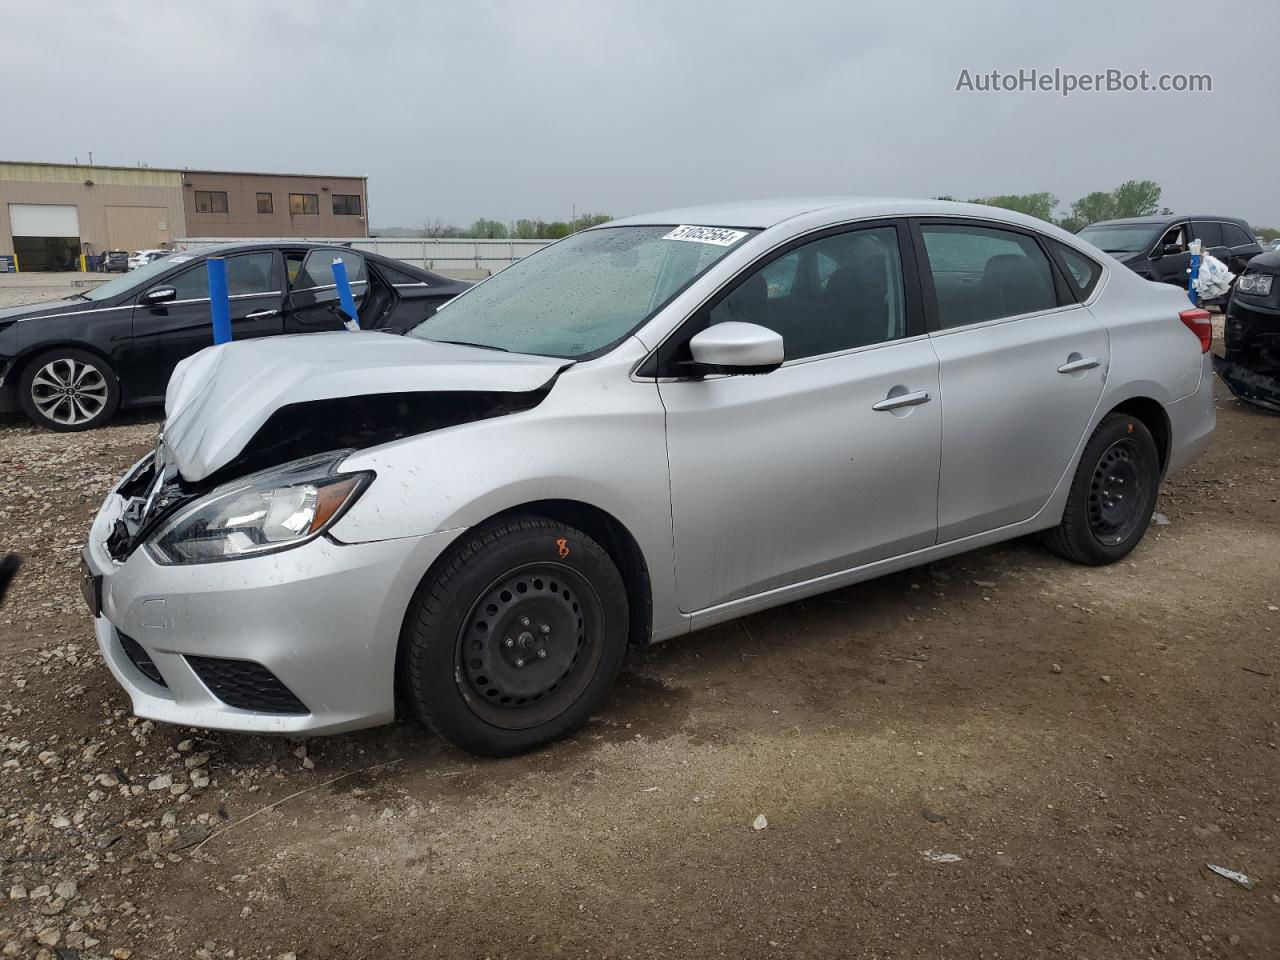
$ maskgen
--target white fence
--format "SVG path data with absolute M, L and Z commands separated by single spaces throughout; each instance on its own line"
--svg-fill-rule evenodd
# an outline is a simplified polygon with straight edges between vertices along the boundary
M 425 269 L 458 274 L 480 273 L 486 275 L 496 272 L 552 242 L 545 240 L 494 240 L 395 238 L 220 238 L 182 238 L 174 244 L 179 250 L 219 243 L 250 242 L 300 241 L 348 244 L 354 249 L 381 254 Z

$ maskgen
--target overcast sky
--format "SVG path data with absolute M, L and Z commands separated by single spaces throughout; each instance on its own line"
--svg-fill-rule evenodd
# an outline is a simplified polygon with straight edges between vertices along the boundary
M 828 194 L 968 197 L 1045 190 L 1063 201 L 1134 178 L 1157 180 L 1175 211 L 1229 214 L 1280 227 L 1279 3 L 1267 0 L 1238 9 L 1187 0 L 1078 2 L 1060 5 L 1010 0 L 975 2 L 706 2 L 541 0 L 537 3 L 317 2 L 60 2 L 6 3 L 0 17 L 0 159 L 99 163 L 368 175 L 372 225 L 418 225 L 428 218 L 466 225 L 477 217 L 567 219 L 572 208 L 622 215 L 687 203 L 770 196 Z M 960 73 L 1016 72 L 1020 69 L 1211 74 L 1212 93 L 957 93 Z

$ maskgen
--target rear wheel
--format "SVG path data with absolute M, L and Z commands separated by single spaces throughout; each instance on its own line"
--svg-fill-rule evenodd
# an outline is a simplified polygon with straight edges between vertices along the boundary
M 1128 554 L 1144 536 L 1153 513 L 1160 477 L 1159 455 L 1153 437 L 1143 422 L 1126 414 L 1109 414 L 1099 425 L 1087 444 L 1080 460 L 1060 525 L 1044 535 L 1045 544 L 1053 553 L 1078 563 L 1100 565 L 1116 562 Z
M 402 637 L 404 686 L 421 719 L 455 745 L 479 755 L 504 756 L 527 751 L 576 731 L 602 706 L 624 659 L 628 630 L 628 610 L 624 583 L 607 553 L 589 537 L 572 527 L 542 518 L 530 517 L 499 522 L 471 533 L 419 590 L 411 606 Z
M 48 351 L 34 358 L 25 368 L 19 382 L 19 398 L 24 410 L 37 425 L 63 432 L 87 430 L 102 425 L 110 419 L 119 405 L 119 385 L 112 367 L 96 355 L 79 349 L 67 347 Z

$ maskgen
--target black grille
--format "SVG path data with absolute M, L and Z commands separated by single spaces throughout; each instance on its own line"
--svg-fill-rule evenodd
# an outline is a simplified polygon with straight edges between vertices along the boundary
M 122 633 L 116 632 L 122 648 L 127 657 L 137 670 L 150 680 L 159 685 L 167 688 L 167 684 L 150 656 L 145 649 L 132 638 Z
M 232 707 L 262 713 L 285 714 L 306 714 L 310 711 L 281 681 L 264 666 L 253 661 L 187 655 L 186 659 L 206 686 L 216 697 Z

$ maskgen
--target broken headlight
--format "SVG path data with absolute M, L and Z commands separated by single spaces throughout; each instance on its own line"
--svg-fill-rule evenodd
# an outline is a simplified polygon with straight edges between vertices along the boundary
M 317 536 L 333 523 L 367 486 L 373 475 L 369 473 L 336 474 L 335 469 L 345 454 L 328 454 L 302 460 L 223 485 L 188 506 L 161 527 L 146 546 L 156 561 L 165 564 L 189 564 L 253 556 L 297 546 Z
M 1273 276 L 1268 274 L 1246 274 L 1239 277 L 1236 284 L 1236 292 L 1241 294 L 1262 297 L 1270 296 L 1273 284 Z

